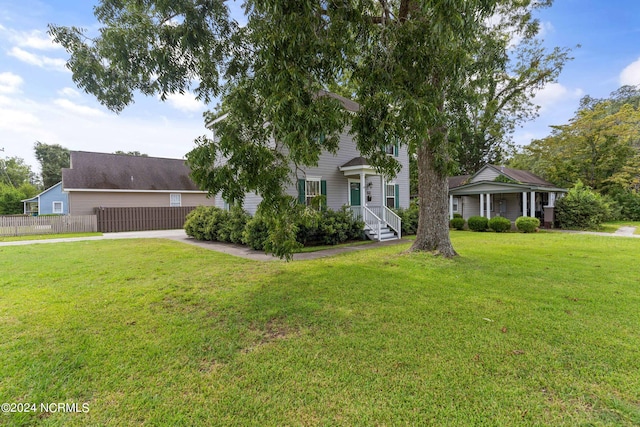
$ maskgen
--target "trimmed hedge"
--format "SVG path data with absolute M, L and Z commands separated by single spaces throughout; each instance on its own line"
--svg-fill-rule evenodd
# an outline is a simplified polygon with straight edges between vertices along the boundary
M 467 221 L 468 226 L 470 230 L 478 232 L 482 232 L 487 230 L 488 226 L 488 220 L 486 217 L 478 216 L 471 216 Z
M 229 212 L 215 207 L 208 207 L 200 206 L 187 215 L 184 228 L 187 234 L 195 239 L 245 244 L 253 249 L 264 250 L 269 241 L 270 235 L 269 222 L 259 214 L 252 218 L 247 212 L 238 207 L 233 207 Z M 329 210 L 320 212 L 308 210 L 299 223 L 293 224 L 296 230 L 296 241 L 300 244 L 318 244 L 333 245 L 352 240 L 360 240 L 364 237 L 363 232 L 364 225 L 362 221 L 355 220 L 352 215 L 345 207 L 338 211 Z
M 532 217 L 518 217 L 516 220 L 516 228 L 520 231 L 527 233 L 535 232 L 538 228 L 540 226 L 540 222 L 538 218 Z
M 506 232 L 511 230 L 511 221 L 503 217 L 497 216 L 492 218 L 488 221 L 488 225 L 490 229 L 496 232 Z
M 451 229 L 452 228 L 458 230 L 464 230 L 464 229 L 466 222 L 463 217 L 455 217 L 454 215 L 454 218 L 450 219 L 449 224 Z

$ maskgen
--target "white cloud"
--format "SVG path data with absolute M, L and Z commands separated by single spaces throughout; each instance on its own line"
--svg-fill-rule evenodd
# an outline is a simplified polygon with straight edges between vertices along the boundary
M 167 101 L 172 107 L 184 112 L 190 113 L 203 111 L 207 108 L 203 103 L 196 99 L 192 93 L 187 93 L 183 94 L 171 94 L 167 96 Z
M 13 38 L 14 42 L 19 46 L 24 47 L 40 50 L 49 50 L 60 49 L 63 47 L 58 44 L 54 43 L 52 37 L 45 33 L 39 30 L 34 30 L 28 33 L 17 33 Z
M 57 58 L 53 58 L 46 56 L 33 54 L 19 47 L 13 47 L 8 53 L 8 55 L 12 56 L 23 62 L 40 67 L 41 68 L 65 72 L 69 72 L 65 65 L 67 61 Z
M 22 77 L 16 74 L 9 72 L 0 73 L 0 94 L 6 94 L 17 93 L 21 92 L 20 87 L 23 83 Z
M 53 101 L 54 104 L 63 109 L 71 113 L 91 117 L 98 117 L 105 116 L 105 113 L 97 109 L 90 107 L 78 104 L 77 104 L 67 99 L 60 98 Z
M 584 93 L 582 89 L 578 88 L 571 90 L 559 83 L 549 83 L 542 89 L 537 92 L 533 100 L 533 102 L 541 107 L 541 111 L 553 108 L 557 105 L 569 102 L 574 103 L 575 100 L 583 96 Z
M 74 89 L 69 87 L 65 87 L 57 92 L 59 95 L 64 97 L 71 98 L 79 98 L 81 95 L 78 91 Z
M 636 60 L 623 69 L 620 75 L 619 79 L 621 85 L 640 85 L 640 57 Z

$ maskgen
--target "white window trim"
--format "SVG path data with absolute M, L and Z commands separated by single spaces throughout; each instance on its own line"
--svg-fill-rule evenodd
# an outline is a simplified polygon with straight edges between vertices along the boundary
M 387 144 L 387 146 L 385 148 L 385 153 L 388 155 L 395 156 L 397 155 L 396 150 L 396 144 Z
M 311 205 L 310 201 L 314 198 L 320 196 L 322 193 L 321 181 L 321 177 L 311 176 L 307 176 L 305 179 L 305 202 L 307 207 Z M 310 194 L 309 191 L 310 186 L 309 183 L 312 182 L 317 182 L 317 194 Z
M 172 207 L 181 207 L 182 205 L 181 194 L 179 193 L 171 193 L 170 196 L 170 201 L 169 206 Z M 178 201 L 177 202 L 173 200 L 175 199 Z
M 452 212 L 457 213 L 459 212 L 459 209 L 460 199 L 456 197 L 453 197 L 452 200 L 452 205 L 453 207 Z
M 55 214 L 63 214 L 64 212 L 64 202 L 62 201 L 53 201 L 52 204 L 52 213 Z M 56 210 L 56 204 L 58 204 L 60 205 L 60 209 L 58 210 Z
M 397 195 L 395 193 L 395 189 L 396 183 L 394 182 L 389 182 L 387 183 L 386 184 L 385 191 L 385 195 L 384 206 L 388 207 L 388 199 L 393 198 L 393 202 L 391 210 L 392 209 L 394 209 L 396 205 L 396 199 Z M 390 187 L 394 188 L 393 189 L 393 195 L 391 198 L 388 193 L 388 188 Z

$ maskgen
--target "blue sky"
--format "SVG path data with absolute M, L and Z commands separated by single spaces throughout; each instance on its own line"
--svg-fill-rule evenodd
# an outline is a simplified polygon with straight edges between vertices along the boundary
M 81 0 L 42 1 L 38 0 L 0 0 L 0 149 L 4 148 L 0 155 L 6 157 L 19 156 L 37 169 L 33 146 L 36 141 L 61 145 L 73 150 L 112 152 L 117 150 L 145 152 L 151 156 L 181 158 L 193 147 L 193 139 L 207 133 L 203 125 L 202 113 L 207 109 L 190 94 L 173 96 L 163 103 L 157 99 L 139 96 L 135 103 L 119 115 L 112 113 L 76 87 L 64 65 L 67 58 L 65 51 L 52 44 L 46 33 L 48 23 L 96 29 L 98 25 L 91 12 L 97 1 Z M 514 138 L 518 144 L 527 144 L 532 139 L 549 135 L 549 125 L 565 123 L 574 113 L 581 97 L 588 94 L 594 97 L 604 97 L 624 84 L 640 84 L 640 0 L 555 0 L 554 5 L 538 14 L 542 24 L 545 44 L 549 46 L 582 47 L 573 50 L 574 60 L 567 64 L 557 83 L 551 84 L 537 94 L 536 100 L 541 106 L 540 117 L 517 131 Z

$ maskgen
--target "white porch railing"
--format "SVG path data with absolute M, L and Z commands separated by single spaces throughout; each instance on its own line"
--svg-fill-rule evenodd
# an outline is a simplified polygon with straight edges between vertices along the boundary
M 351 206 L 350 209 L 354 217 L 354 218 L 363 220 L 367 228 L 376 234 L 378 240 L 380 240 L 381 230 L 385 225 L 392 229 L 397 233 L 398 238 L 401 238 L 401 218 L 390 209 L 383 206 L 361 207 L 363 206 Z
M 383 208 L 385 212 L 384 218 L 388 226 L 396 232 L 399 240 L 401 237 L 401 218 L 394 212 L 386 206 Z

